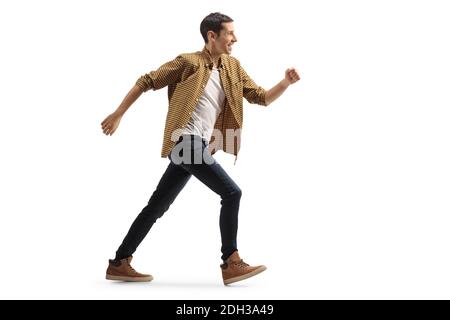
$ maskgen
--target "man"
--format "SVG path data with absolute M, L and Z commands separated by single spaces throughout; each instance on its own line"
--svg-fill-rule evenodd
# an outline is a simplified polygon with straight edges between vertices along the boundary
M 202 51 L 180 54 L 175 59 L 164 64 L 159 68 L 140 77 L 114 113 L 110 114 L 101 124 L 104 134 L 111 135 L 115 132 L 123 115 L 142 93 L 150 89 L 155 90 L 168 86 L 169 108 L 167 115 L 161 156 L 170 158 L 170 162 L 146 206 L 136 218 L 116 253 L 115 260 L 109 260 L 106 276 L 108 280 L 136 281 L 151 281 L 153 276 L 136 272 L 130 265 L 132 255 L 157 219 L 164 214 L 191 177 L 193 175 L 221 197 L 220 228 L 222 245 L 221 249 L 223 262 L 220 266 L 225 285 L 251 277 L 265 270 L 265 266 L 250 266 L 239 257 L 237 246 L 238 212 L 242 191 L 212 156 L 218 149 L 237 156 L 240 146 L 240 130 L 242 126 L 243 115 L 242 106 L 244 96 L 248 102 L 266 106 L 278 98 L 289 86 L 301 78 L 295 68 L 286 69 L 285 78 L 268 91 L 259 86 L 249 77 L 236 58 L 231 56 L 232 48 L 237 40 L 234 30 L 233 21 L 229 16 L 215 12 L 205 17 L 201 23 L 200 29 L 205 45 Z

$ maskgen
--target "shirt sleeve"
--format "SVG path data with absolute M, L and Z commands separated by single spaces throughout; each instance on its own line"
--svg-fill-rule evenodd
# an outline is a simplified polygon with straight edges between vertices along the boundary
M 260 105 L 267 106 L 265 98 L 266 96 L 266 90 L 260 86 L 259 86 L 251 79 L 243 68 L 239 65 L 240 70 L 241 78 L 243 82 L 243 95 L 246 100 L 250 103 L 258 104 Z
M 157 90 L 171 84 L 176 83 L 180 81 L 184 66 L 184 59 L 180 54 L 176 58 L 163 64 L 156 70 L 150 72 L 143 75 L 136 81 L 136 85 L 137 85 L 145 92 L 150 89 Z

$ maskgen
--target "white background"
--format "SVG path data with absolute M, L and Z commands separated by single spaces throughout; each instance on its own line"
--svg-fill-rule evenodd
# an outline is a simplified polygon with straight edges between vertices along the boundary
M 450 275 L 449 239 L 450 138 L 450 82 L 449 9 L 445 1 L 208 1 L 27 1 L 1 2 L 0 7 L 1 50 L 0 71 L 1 124 L 0 211 L 0 298 L 216 299 L 449 299 Z M 302 78 L 268 107 L 245 103 L 242 147 L 235 167 L 234 157 L 221 151 L 214 155 L 242 190 L 238 244 L 242 258 L 252 264 L 265 264 L 269 269 L 261 275 L 229 287 L 223 287 L 220 271 L 219 197 L 193 177 L 163 218 L 158 220 L 135 254 L 135 269 L 153 274 L 154 282 L 137 284 L 107 282 L 104 278 L 107 265 L 135 217 L 146 204 L 170 160 L 160 157 L 167 104 L 167 90 L 148 91 L 131 107 L 113 137 L 102 135 L 100 122 L 117 107 L 139 76 L 182 53 L 202 50 L 203 43 L 198 26 L 205 15 L 218 10 L 232 17 L 238 39 L 233 52 L 256 83 L 268 89 L 283 78 L 285 69 L 296 66 Z

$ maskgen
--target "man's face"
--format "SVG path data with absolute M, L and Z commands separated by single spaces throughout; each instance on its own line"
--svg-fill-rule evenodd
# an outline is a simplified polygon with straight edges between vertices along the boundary
M 234 27 L 232 22 L 228 22 L 226 23 L 222 23 L 223 28 L 220 32 L 219 36 L 215 35 L 214 33 L 214 38 L 211 39 L 212 48 L 216 53 L 221 54 L 225 53 L 226 54 L 231 54 L 233 45 L 237 40 L 237 39 L 234 33 Z

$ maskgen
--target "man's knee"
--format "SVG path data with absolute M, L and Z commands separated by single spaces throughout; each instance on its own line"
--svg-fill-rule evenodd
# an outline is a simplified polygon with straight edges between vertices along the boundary
M 242 190 L 237 186 L 234 187 L 234 188 L 223 195 L 222 194 L 222 199 L 227 200 L 225 199 L 238 200 L 241 198 L 242 194 Z

